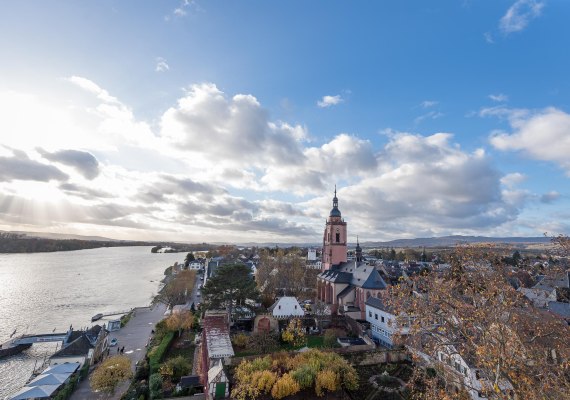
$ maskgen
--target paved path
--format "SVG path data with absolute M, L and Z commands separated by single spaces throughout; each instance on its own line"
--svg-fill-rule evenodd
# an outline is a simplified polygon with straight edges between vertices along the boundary
M 110 332 L 110 338 L 118 338 L 118 346 L 110 348 L 110 356 L 117 354 L 117 348 L 124 346 L 124 354 L 128 355 L 131 360 L 132 369 L 134 372 L 136 363 L 144 357 L 146 352 L 146 345 L 148 342 L 151 334 L 151 330 L 154 329 L 156 323 L 163 319 L 166 308 L 163 304 L 158 304 L 153 307 L 136 308 L 133 315 L 125 327 L 115 332 Z M 124 392 L 128 389 L 130 382 L 126 382 L 122 385 L 118 387 L 114 395 L 92 392 L 88 379 L 86 379 L 79 384 L 71 397 L 72 400 L 119 399 Z

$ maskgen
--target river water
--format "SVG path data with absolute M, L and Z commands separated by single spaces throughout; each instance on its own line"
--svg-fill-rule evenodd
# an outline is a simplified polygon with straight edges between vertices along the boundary
M 63 252 L 23 254 L 0 254 L 0 343 L 5 342 L 16 328 L 16 336 L 20 334 L 64 332 L 72 325 L 75 330 L 92 326 L 91 317 L 95 314 L 129 309 L 133 307 L 147 306 L 158 291 L 164 270 L 175 262 L 184 261 L 185 253 L 150 253 L 151 247 L 115 247 Z M 36 360 L 42 361 L 56 350 L 57 343 L 49 344 L 34 344 L 31 348 L 16 356 L 0 360 L 0 399 L 4 399 L 24 386 L 32 373 Z M 116 317 L 107 317 L 95 323 L 101 324 Z

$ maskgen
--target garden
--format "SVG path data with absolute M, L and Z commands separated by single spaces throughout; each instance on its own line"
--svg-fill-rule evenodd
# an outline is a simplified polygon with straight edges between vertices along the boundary
M 137 365 L 134 379 L 129 389 L 122 399 L 127 400 L 159 399 L 165 397 L 175 397 L 189 395 L 189 390 L 177 386 L 183 376 L 191 375 L 193 367 L 194 353 L 196 347 L 194 341 L 196 333 L 192 328 L 197 326 L 195 316 L 189 312 L 183 312 L 172 315 L 156 324 L 154 334 L 149 344 L 146 357 Z
M 242 332 L 233 335 L 232 342 L 236 357 L 250 356 L 268 354 L 273 352 L 298 350 L 305 347 L 310 348 L 334 348 L 340 346 L 337 341 L 338 337 L 346 336 L 345 329 L 333 328 L 325 330 L 323 334 L 317 335 L 311 335 L 307 334 L 307 330 L 300 319 L 292 319 L 284 325 L 281 334 L 262 332 L 250 334 Z

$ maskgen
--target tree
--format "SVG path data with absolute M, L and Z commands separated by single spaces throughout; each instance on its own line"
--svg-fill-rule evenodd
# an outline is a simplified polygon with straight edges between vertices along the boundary
M 283 331 L 282 336 L 283 341 L 290 343 L 294 347 L 298 347 L 304 345 L 307 341 L 304 328 L 301 320 L 297 318 L 290 320 L 287 328 Z
M 194 315 L 189 311 L 181 311 L 183 312 L 172 313 L 166 320 L 166 325 L 169 330 L 174 331 L 178 331 L 178 337 L 180 337 L 182 330 L 192 328 L 194 324 Z
M 232 315 L 233 307 L 238 304 L 243 304 L 247 299 L 256 300 L 260 297 L 249 267 L 245 265 L 237 264 L 235 265 L 223 265 L 219 267 L 215 275 L 208 280 L 202 291 L 203 300 L 203 304 L 206 309 L 218 309 L 223 308 L 227 309 L 230 315 Z
M 190 262 L 195 261 L 195 258 L 193 253 L 192 252 L 188 252 L 185 258 L 185 264 L 184 262 L 185 267 L 188 267 L 190 263 Z
M 275 297 L 284 295 L 297 296 L 303 292 L 306 288 L 314 288 L 316 283 L 316 274 L 309 274 L 305 266 L 305 260 L 300 256 L 301 250 L 290 250 L 287 254 L 284 249 L 275 249 L 273 255 L 269 249 L 261 252 L 260 262 L 257 268 L 256 280 L 265 304 L 272 304 Z
M 108 358 L 100 364 L 98 368 L 93 373 L 90 380 L 91 387 L 95 390 L 111 393 L 113 393 L 118 384 L 124 381 L 132 378 L 133 374 L 131 370 L 131 362 L 128 356 L 119 355 Z
M 156 301 L 160 302 L 171 308 L 175 305 L 180 304 L 184 304 L 188 299 L 194 287 L 196 279 L 196 271 L 190 270 L 186 270 L 178 273 L 177 275 L 172 277 L 168 283 L 164 286 L 156 297 Z
M 570 328 L 561 321 L 546 313 L 532 307 L 523 295 L 510 285 L 508 279 L 511 268 L 503 263 L 504 256 L 489 245 L 457 246 L 449 256 L 451 266 L 448 271 L 440 274 L 435 273 L 413 276 L 410 284 L 403 282 L 393 288 L 385 301 L 399 314 L 405 314 L 413 316 L 409 335 L 404 338 L 409 346 L 436 359 L 439 352 L 451 360 L 445 353 L 461 355 L 465 359 L 469 359 L 480 373 L 481 391 L 494 394 L 495 398 L 507 398 L 509 386 L 521 399 L 561 399 L 570 389 L 568 378 L 569 366 L 560 360 L 568 360 L 570 353 Z M 463 386 L 465 377 L 447 373 L 444 362 L 436 363 L 438 376 L 431 379 L 417 368 L 415 392 L 419 398 L 427 398 L 450 385 Z

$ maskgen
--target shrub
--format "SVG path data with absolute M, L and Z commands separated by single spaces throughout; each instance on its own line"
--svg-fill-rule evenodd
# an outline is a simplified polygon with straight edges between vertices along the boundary
M 192 369 L 192 365 L 189 360 L 188 360 L 182 356 L 178 356 L 169 360 L 163 365 L 167 365 L 170 369 L 172 371 L 171 378 L 174 382 L 180 381 L 181 377 L 189 374 Z
M 160 374 L 156 373 L 151 375 L 149 381 L 150 398 L 153 399 L 161 398 L 162 396 L 162 377 Z
M 175 333 L 173 332 L 167 332 L 164 336 L 162 340 L 159 345 L 152 350 L 149 355 L 150 373 L 153 374 L 157 372 L 161 361 L 169 347 L 174 337 Z
M 248 344 L 249 340 L 248 336 L 243 333 L 239 333 L 239 334 L 233 336 L 232 341 L 232 342 L 236 347 L 243 348 Z
M 146 359 L 142 359 L 137 366 L 135 375 L 135 379 L 139 381 L 146 380 L 149 378 L 149 373 L 150 373 L 149 369 L 149 365 Z
M 333 329 L 335 328 L 331 329 L 327 329 L 325 332 L 324 336 L 323 343 L 325 347 L 338 347 L 338 345 L 337 338 L 343 335 L 343 331 L 339 329 Z

